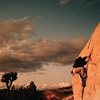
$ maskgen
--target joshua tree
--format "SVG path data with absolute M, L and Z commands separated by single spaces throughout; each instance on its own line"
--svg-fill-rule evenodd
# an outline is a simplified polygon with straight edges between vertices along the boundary
M 1 82 L 2 82 L 6 83 L 7 89 L 10 90 L 11 86 L 14 80 L 15 81 L 17 78 L 17 72 L 8 72 L 10 73 L 5 73 L 2 77 Z

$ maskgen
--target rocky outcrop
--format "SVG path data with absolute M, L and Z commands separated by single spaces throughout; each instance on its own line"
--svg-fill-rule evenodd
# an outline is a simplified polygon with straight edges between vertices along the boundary
M 100 23 L 99 23 L 91 37 L 86 45 L 83 49 L 81 53 L 78 55 L 82 57 L 87 56 L 89 57 L 89 60 L 87 66 L 87 75 L 86 86 L 84 89 L 82 86 L 82 82 L 80 77 L 78 73 L 72 76 L 73 91 L 74 95 L 74 100 L 100 100 Z

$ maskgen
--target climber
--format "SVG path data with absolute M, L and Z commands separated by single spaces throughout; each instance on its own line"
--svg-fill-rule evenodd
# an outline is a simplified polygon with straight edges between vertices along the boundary
M 86 65 L 88 61 L 88 57 L 87 56 L 83 57 L 83 58 L 79 56 L 75 61 L 74 65 L 73 66 L 73 70 L 72 68 L 71 74 L 74 75 L 77 73 L 79 73 L 80 76 L 82 80 L 82 86 L 85 87 L 86 85 L 87 71 L 86 67 L 84 66 Z

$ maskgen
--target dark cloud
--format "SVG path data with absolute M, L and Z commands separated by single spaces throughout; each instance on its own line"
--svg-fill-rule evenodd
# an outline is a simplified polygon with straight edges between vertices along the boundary
M 69 4 L 74 4 L 75 5 L 82 8 L 86 8 L 93 9 L 91 8 L 96 9 L 98 9 L 99 11 L 100 7 L 100 0 L 59 0 L 59 2 L 61 5 L 65 5 L 71 3 Z
M 69 64 L 73 63 L 74 60 L 78 55 L 82 48 L 84 44 L 84 41 L 82 39 L 70 40 L 59 40 L 52 39 L 54 40 L 46 39 L 42 39 L 35 41 L 23 40 L 16 43 L 9 43 L 2 46 L 4 47 L 0 47 L 0 71 L 32 71 L 32 70 L 36 71 L 38 69 L 42 69 L 42 66 L 43 64 L 51 62 L 63 64 Z
M 76 5 L 82 7 L 87 8 L 89 8 L 87 7 L 96 9 L 100 8 L 100 0 L 72 0 Z

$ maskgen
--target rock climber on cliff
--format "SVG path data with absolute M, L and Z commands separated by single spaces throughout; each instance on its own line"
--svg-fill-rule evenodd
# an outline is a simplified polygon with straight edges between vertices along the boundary
M 82 88 L 83 86 L 82 93 L 82 100 L 83 100 L 84 89 L 86 86 L 87 72 L 87 64 L 89 60 L 89 57 L 86 56 L 84 57 L 79 56 L 75 61 L 74 66 L 73 64 L 73 68 L 71 72 L 72 75 L 79 74 L 82 82 Z
M 86 85 L 87 71 L 86 67 L 84 66 L 86 65 L 88 61 L 88 57 L 86 56 L 82 58 L 80 55 L 75 61 L 75 62 L 73 66 L 73 70 L 72 68 L 71 74 L 74 75 L 78 73 L 79 73 L 80 76 L 82 80 L 82 86 L 85 87 Z

